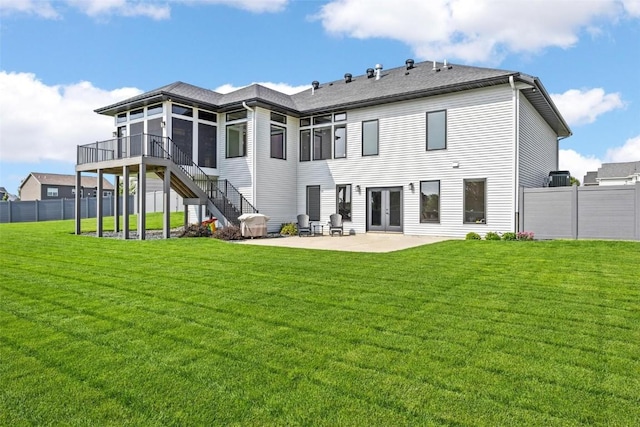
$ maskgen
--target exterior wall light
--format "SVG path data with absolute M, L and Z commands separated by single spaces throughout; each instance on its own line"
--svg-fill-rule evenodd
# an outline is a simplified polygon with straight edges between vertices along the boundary
M 414 183 L 412 182 L 410 183 L 409 184 L 409 188 L 413 193 L 414 189 Z
M 360 185 L 356 185 L 355 188 L 358 193 L 362 192 L 361 191 L 361 189 Z

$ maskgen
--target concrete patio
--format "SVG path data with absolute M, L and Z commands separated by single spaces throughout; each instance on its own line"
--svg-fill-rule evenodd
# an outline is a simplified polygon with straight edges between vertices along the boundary
M 412 236 L 396 233 L 369 233 L 364 234 L 348 235 L 331 237 L 327 235 L 321 235 L 300 237 L 296 236 L 273 238 L 262 238 L 250 239 L 234 242 L 238 244 L 244 244 L 298 248 L 341 251 L 360 252 L 390 252 L 433 243 L 454 239 L 450 237 L 420 236 Z

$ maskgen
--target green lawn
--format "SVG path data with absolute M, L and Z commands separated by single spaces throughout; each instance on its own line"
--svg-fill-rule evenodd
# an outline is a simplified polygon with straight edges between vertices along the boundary
M 72 221 L 0 225 L 0 425 L 352 425 L 356 426 L 445 425 L 540 425 L 640 425 L 640 243 L 580 241 L 513 242 L 451 241 L 388 254 L 371 254 L 302 250 L 233 244 L 206 238 L 130 241 L 72 235 Z M 95 221 L 84 221 L 83 229 L 94 227 Z M 149 220 L 150 226 L 161 224 L 159 217 Z

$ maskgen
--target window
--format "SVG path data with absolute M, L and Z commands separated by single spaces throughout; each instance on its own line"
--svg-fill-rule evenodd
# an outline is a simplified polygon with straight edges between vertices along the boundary
M 147 107 L 147 116 L 150 116 L 160 114 L 163 112 L 163 108 L 162 104 L 158 104 L 156 105 L 155 105 Z
M 327 127 L 323 128 L 318 128 L 313 130 L 314 135 L 313 152 L 313 160 L 331 159 L 331 141 L 332 140 L 331 133 L 332 135 L 331 127 Z
M 271 151 L 271 158 L 282 159 L 286 159 L 286 129 L 282 127 L 271 125 L 271 135 L 270 139 Z
M 334 158 L 346 158 L 346 146 L 347 142 L 346 133 L 346 128 L 343 124 L 342 126 L 338 126 L 334 127 Z
M 318 125 L 330 123 L 332 122 L 332 116 L 330 113 L 329 115 L 319 116 L 315 116 L 313 119 L 313 123 L 314 125 Z
M 439 223 L 440 221 L 439 215 L 440 205 L 440 181 L 422 181 L 420 184 L 421 199 L 420 214 L 420 223 Z
M 307 213 L 309 216 L 310 221 L 320 221 L 320 186 L 307 186 Z
M 302 130 L 300 133 L 300 162 L 307 161 L 311 161 L 311 130 Z
M 58 197 L 58 188 L 56 187 L 48 187 L 47 190 L 47 197 Z
M 172 118 L 172 138 L 174 145 L 178 149 L 179 153 L 174 150 L 174 159 L 176 159 L 179 164 L 192 164 L 193 146 L 193 122 L 177 118 Z
M 142 121 L 134 123 L 130 123 L 130 156 L 141 156 L 143 152 L 143 144 L 144 122 Z
M 341 112 L 343 113 L 335 113 L 334 116 L 334 121 L 336 122 L 341 121 L 345 121 L 347 118 L 347 113 L 345 112 Z
M 468 180 L 464 180 L 464 223 L 486 223 L 486 179 L 470 179 Z
M 270 120 L 276 122 L 283 124 L 286 124 L 287 122 L 287 118 L 286 116 L 275 112 L 271 112 L 270 115 Z
M 446 149 L 446 111 L 439 111 L 427 113 L 427 150 L 431 150 Z
M 304 127 L 312 125 L 311 124 L 311 118 L 307 117 L 305 118 L 301 118 L 300 121 L 300 127 Z
M 217 114 L 211 112 L 200 110 L 198 114 L 200 120 L 202 120 L 212 122 L 217 122 Z
M 217 168 L 217 127 L 202 123 L 198 123 L 198 165 L 204 167 Z
M 374 120 L 370 121 L 366 121 L 362 123 L 362 156 L 374 155 L 378 155 L 378 142 L 379 138 L 378 125 L 378 120 Z
M 130 120 L 132 120 L 144 117 L 144 110 L 142 109 L 138 109 L 136 110 L 132 110 L 130 113 Z
M 193 109 L 191 108 L 173 104 L 172 107 L 172 113 L 178 115 L 186 116 L 189 117 L 193 117 Z
M 247 127 L 246 122 L 226 126 L 226 157 L 229 158 L 246 156 Z
M 109 197 L 111 196 L 111 192 L 109 191 L 103 191 L 103 197 Z
M 342 215 L 343 220 L 347 221 L 351 221 L 351 184 L 344 185 L 336 185 L 336 212 Z
M 116 123 L 119 123 L 126 122 L 127 118 L 127 113 L 121 113 L 116 116 Z
M 226 114 L 226 120 L 227 122 L 232 121 L 244 119 L 248 118 L 247 117 L 247 110 L 242 110 L 238 111 L 232 112 Z

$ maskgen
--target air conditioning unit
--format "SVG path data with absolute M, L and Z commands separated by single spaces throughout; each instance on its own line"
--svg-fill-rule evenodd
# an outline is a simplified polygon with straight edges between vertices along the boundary
M 571 185 L 570 180 L 570 171 L 550 171 L 549 174 L 549 178 L 548 187 L 562 187 Z

